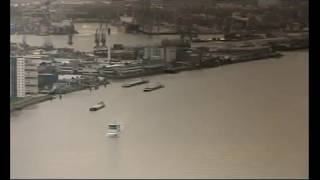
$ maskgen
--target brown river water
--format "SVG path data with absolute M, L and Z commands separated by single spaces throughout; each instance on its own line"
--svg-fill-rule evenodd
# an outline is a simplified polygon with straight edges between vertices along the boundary
M 150 81 L 163 83 L 166 87 L 149 93 L 141 92 L 145 85 L 128 88 L 121 88 L 122 82 L 114 82 L 106 88 L 102 87 L 95 91 L 86 90 L 64 95 L 61 100 L 57 99 L 41 103 L 11 114 L 10 132 L 11 136 L 11 178 L 290 178 L 308 178 L 308 60 L 308 51 L 285 52 L 283 57 L 223 66 L 223 67 L 147 77 Z M 119 138 L 112 138 L 105 136 L 107 123 L 119 122 L 123 128 Z M 95 112 L 89 112 L 87 108 L 102 100 L 107 104 L 105 108 Z

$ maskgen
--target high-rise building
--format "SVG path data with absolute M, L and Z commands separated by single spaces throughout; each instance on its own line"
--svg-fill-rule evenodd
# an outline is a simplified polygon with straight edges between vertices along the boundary
M 38 94 L 38 72 L 37 65 L 31 61 L 26 59 L 22 57 L 10 57 L 10 97 L 24 97 L 27 95 L 33 95 Z
M 17 95 L 17 64 L 16 57 L 10 57 L 10 98 L 12 97 L 16 97 Z
M 21 57 L 17 57 L 16 60 L 16 91 L 17 97 L 25 97 L 26 95 L 26 93 L 25 88 L 26 90 L 25 81 L 25 59 Z

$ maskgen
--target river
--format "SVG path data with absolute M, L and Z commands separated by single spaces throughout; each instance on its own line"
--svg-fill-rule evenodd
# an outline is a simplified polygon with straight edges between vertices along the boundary
M 25 35 L 27 44 L 34 46 L 41 46 L 47 41 L 51 41 L 55 47 L 59 48 L 63 48 L 67 47 L 82 51 L 92 51 L 95 44 L 94 40 L 94 36 L 96 29 L 100 24 L 94 23 L 76 23 L 75 28 L 80 33 L 73 36 L 73 45 L 68 45 L 68 35 L 53 35 L 47 36 Z M 176 39 L 180 37 L 177 35 L 162 35 L 154 36 L 142 34 L 129 34 L 122 32 L 121 28 L 117 28 L 113 26 L 110 26 L 111 30 L 111 35 L 106 38 L 107 44 L 111 43 L 112 44 L 122 44 L 128 47 L 133 47 L 157 45 L 161 45 L 161 40 L 166 39 Z M 11 42 L 16 42 L 21 43 L 24 35 L 11 35 L 10 38 Z M 199 38 L 205 38 L 220 37 L 223 35 L 200 35 Z
M 121 87 L 121 82 L 114 82 L 106 88 L 102 87 L 94 91 L 85 90 L 65 95 L 61 100 L 57 99 L 41 103 L 11 114 L 10 137 L 11 178 L 259 178 L 308 178 L 308 51 L 303 51 L 285 52 L 283 57 L 223 66 L 215 68 L 154 76 L 147 78 L 151 81 L 164 83 L 165 88 L 147 93 L 142 92 L 144 85 L 125 89 Z M 118 121 L 124 129 L 119 138 L 106 137 L 106 124 Z M 102 99 L 107 107 L 96 112 L 89 112 L 88 108 Z

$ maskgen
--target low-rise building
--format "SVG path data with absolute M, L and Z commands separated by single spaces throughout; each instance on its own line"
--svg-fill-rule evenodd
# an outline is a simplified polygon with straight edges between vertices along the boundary
M 159 46 L 149 46 L 144 48 L 144 54 L 143 59 L 146 60 L 163 60 L 165 59 L 164 48 Z
M 197 52 L 191 49 L 187 49 L 188 48 L 184 49 L 179 49 L 179 51 L 177 53 L 177 61 L 182 62 L 188 62 L 192 64 L 198 64 L 200 63 L 201 57 L 199 53 L 200 52 Z
M 155 61 L 159 61 L 174 62 L 176 59 L 176 55 L 177 47 L 146 47 L 144 51 L 144 54 L 143 59 L 146 60 Z
M 94 68 L 80 68 L 76 71 L 80 74 L 93 74 L 91 75 L 96 74 L 97 75 L 98 74 L 98 70 Z
M 44 73 L 43 74 L 39 74 L 38 77 L 39 81 L 38 79 L 38 85 L 39 89 L 52 89 L 53 84 L 58 81 L 58 75 L 54 74 Z
M 118 67 L 114 68 L 114 69 L 117 74 L 118 75 L 123 77 L 126 76 L 133 76 L 141 74 L 145 72 L 144 68 L 140 65 L 127 65 L 129 66 L 122 67 Z
M 73 74 L 77 69 L 77 68 L 70 66 L 58 66 L 57 68 L 57 72 L 60 74 Z

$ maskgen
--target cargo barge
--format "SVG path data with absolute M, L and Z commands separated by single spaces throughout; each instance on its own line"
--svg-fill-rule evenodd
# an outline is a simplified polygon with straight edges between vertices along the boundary
M 125 83 L 121 86 L 124 88 L 126 88 L 139 85 L 144 84 L 150 82 L 148 80 L 140 79 L 127 83 Z
M 164 87 L 165 86 L 159 83 L 156 84 L 153 84 L 146 87 L 146 89 L 145 87 L 143 91 L 146 92 L 148 92 L 156 90 Z

